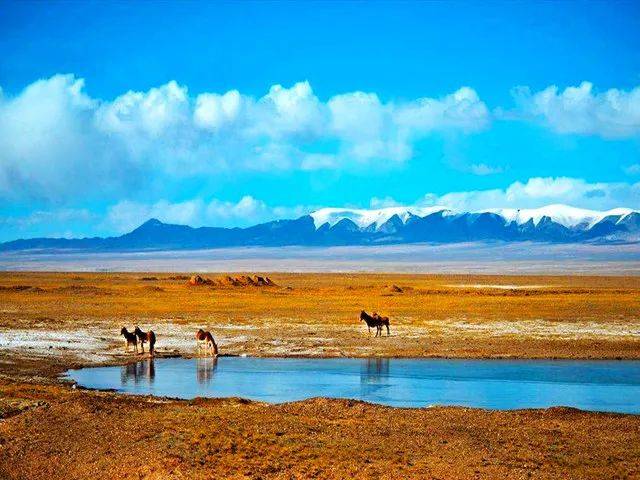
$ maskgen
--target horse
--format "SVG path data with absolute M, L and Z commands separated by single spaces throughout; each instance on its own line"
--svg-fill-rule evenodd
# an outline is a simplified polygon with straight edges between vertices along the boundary
M 214 356 L 218 356 L 218 348 L 216 343 L 210 331 L 206 331 L 206 333 L 203 329 L 199 329 L 196 333 L 197 348 L 199 352 L 199 350 L 204 347 L 206 351 L 210 351 Z
M 122 327 L 120 334 L 124 336 L 125 340 L 125 352 L 128 352 L 130 344 L 131 345 L 133 345 L 136 353 L 138 353 L 137 342 L 137 335 L 134 333 L 129 332 L 126 328 L 127 327 Z
M 136 325 L 134 332 L 137 337 L 140 341 L 142 350 L 142 353 L 144 353 L 144 343 L 147 342 L 149 343 L 149 352 L 152 357 L 154 354 L 154 348 L 156 341 L 156 337 L 154 332 L 150 330 L 148 332 L 144 332 Z
M 369 335 L 371 335 L 371 327 L 376 327 L 376 337 L 381 334 L 382 326 L 379 319 L 373 316 L 362 310 L 360 313 L 360 320 L 367 324 L 367 328 L 369 329 Z
M 387 332 L 387 336 L 391 335 L 390 334 L 390 322 L 388 317 L 382 316 L 374 312 L 372 316 L 372 317 L 378 319 L 379 323 L 378 327 L 380 331 L 381 334 L 382 330 L 382 326 L 386 326 Z

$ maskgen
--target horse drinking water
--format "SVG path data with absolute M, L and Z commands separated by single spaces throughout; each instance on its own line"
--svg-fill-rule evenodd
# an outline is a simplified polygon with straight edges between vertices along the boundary
M 197 348 L 199 352 L 199 350 L 204 347 L 205 351 L 209 351 L 212 355 L 217 356 L 218 354 L 218 348 L 216 343 L 211 333 L 208 331 L 205 332 L 203 329 L 199 329 L 196 333 Z

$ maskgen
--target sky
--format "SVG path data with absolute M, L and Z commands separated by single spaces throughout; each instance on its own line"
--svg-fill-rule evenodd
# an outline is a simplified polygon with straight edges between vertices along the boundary
M 399 205 L 442 205 L 462 210 L 508 207 L 529 208 L 558 203 L 599 210 L 619 207 L 640 208 L 640 4 L 636 2 L 210 2 L 0 2 L 0 241 L 41 236 L 70 237 L 120 235 L 152 217 L 168 222 L 201 226 L 245 226 L 278 218 L 295 218 L 321 207 L 378 208 Z

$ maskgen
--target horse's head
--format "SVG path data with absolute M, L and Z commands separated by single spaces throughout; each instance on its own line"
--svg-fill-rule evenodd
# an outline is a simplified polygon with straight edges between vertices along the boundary
M 127 327 L 122 327 L 121 331 L 121 335 L 127 335 L 128 333 L 127 329 L 125 328 Z
M 365 320 L 365 319 L 367 316 L 366 312 L 363 310 L 361 310 L 360 315 L 360 320 Z
M 134 330 L 135 335 L 142 334 L 142 332 L 140 328 L 138 327 L 140 326 L 136 326 Z

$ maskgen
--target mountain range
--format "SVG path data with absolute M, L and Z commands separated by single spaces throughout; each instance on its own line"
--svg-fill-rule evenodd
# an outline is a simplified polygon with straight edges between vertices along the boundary
M 166 250 L 212 248 L 247 246 L 325 246 L 398 244 L 427 242 L 436 243 L 448 243 L 474 241 L 526 241 L 566 243 L 583 242 L 609 243 L 636 242 L 640 240 L 640 211 L 624 208 L 602 211 L 586 210 L 563 205 L 551 205 L 535 209 L 492 209 L 472 212 L 456 211 L 446 207 L 394 207 L 375 209 L 324 208 L 296 219 L 272 221 L 246 228 L 203 227 L 195 228 L 184 225 L 167 224 L 155 219 L 150 219 L 132 231 L 118 237 L 69 239 L 63 238 L 39 238 L 15 240 L 0 244 L 0 251 L 43 250 L 119 251 L 132 250 Z

